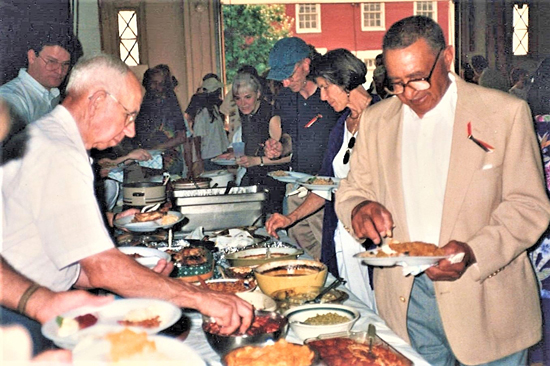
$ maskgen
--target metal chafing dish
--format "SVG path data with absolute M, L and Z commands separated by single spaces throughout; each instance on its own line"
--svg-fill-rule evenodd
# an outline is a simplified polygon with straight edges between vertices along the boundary
M 226 194 L 226 188 L 218 188 L 175 190 L 173 192 L 176 207 L 189 221 L 180 229 L 185 232 L 189 232 L 201 226 L 206 231 L 263 224 L 263 204 L 267 198 L 267 191 L 257 186 L 247 186 L 245 187 L 233 187 Z

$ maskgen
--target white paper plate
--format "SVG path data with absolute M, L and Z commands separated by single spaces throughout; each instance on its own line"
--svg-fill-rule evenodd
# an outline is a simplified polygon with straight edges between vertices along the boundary
M 182 213 L 177 211 L 168 211 L 168 215 L 173 215 L 178 217 L 177 221 L 167 225 L 162 225 L 160 219 L 154 221 L 142 222 L 132 222 L 134 215 L 127 216 L 114 221 L 114 224 L 116 227 L 126 229 L 133 232 L 151 232 L 161 228 L 166 229 L 173 227 L 176 224 L 182 221 L 184 217 Z
M 431 265 L 436 263 L 442 259 L 448 258 L 448 256 L 404 256 L 382 257 L 376 257 L 376 255 L 380 249 L 373 249 L 368 251 L 355 254 L 354 257 L 358 258 L 364 263 L 368 265 L 377 266 L 412 266 Z
M 47 338 L 51 340 L 57 345 L 62 348 L 72 349 L 80 340 L 88 336 L 98 337 L 115 330 L 120 330 L 125 328 L 117 322 L 123 320 L 127 313 L 132 310 L 149 308 L 156 314 L 160 315 L 160 325 L 154 328 L 130 327 L 129 328 L 153 334 L 157 333 L 169 327 L 179 320 L 181 316 L 181 309 L 171 303 L 165 301 L 154 299 L 142 299 L 134 298 L 130 299 L 122 299 L 114 301 L 102 307 L 91 307 L 87 306 L 74 309 L 59 316 L 66 318 L 74 318 L 81 315 L 92 314 L 98 318 L 97 323 L 90 327 L 83 329 L 65 337 L 58 336 L 59 328 L 55 317 L 42 326 L 42 334 Z
M 148 341 L 155 341 L 156 352 L 152 354 L 137 354 L 133 356 L 132 360 L 119 360 L 125 364 L 132 362 L 136 365 L 172 365 L 199 366 L 206 366 L 205 361 L 192 349 L 181 341 L 170 337 L 158 335 L 148 336 Z M 80 365 L 101 364 L 112 364 L 110 357 L 110 342 L 103 338 L 86 338 L 79 342 L 72 352 L 74 365 Z
M 303 178 L 308 178 L 312 176 L 310 174 L 292 171 L 286 171 L 284 172 L 288 174 L 287 175 L 281 176 L 274 175 L 274 170 L 273 172 L 269 172 L 267 175 L 272 178 L 285 183 L 295 183 L 298 179 Z
M 234 158 L 230 159 L 224 159 L 216 158 L 212 158 L 211 161 L 212 162 L 219 165 L 226 166 L 236 165 L 236 161 Z
M 131 246 L 122 246 L 117 248 L 125 254 L 130 255 L 134 254 L 138 254 L 143 257 L 134 258 L 137 262 L 149 268 L 154 268 L 160 259 L 164 259 L 170 263 L 171 257 L 169 254 L 159 250 L 152 248 L 141 247 Z
M 306 188 L 310 190 L 314 190 L 327 191 L 338 188 L 339 183 L 341 179 L 340 178 L 324 176 L 318 176 L 315 178 L 326 179 L 331 179 L 333 183 L 334 184 L 311 184 L 307 181 L 313 177 L 311 176 L 307 177 L 300 178 L 296 181 Z

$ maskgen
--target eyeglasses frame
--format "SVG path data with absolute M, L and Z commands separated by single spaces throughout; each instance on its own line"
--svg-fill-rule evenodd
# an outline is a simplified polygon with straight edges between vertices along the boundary
M 126 116 L 125 126 L 128 126 L 134 122 L 137 116 L 138 112 L 130 112 L 130 110 L 123 105 L 116 97 L 106 90 L 105 93 L 122 107 L 125 111 Z
M 45 66 L 46 70 L 51 71 L 55 71 L 61 68 L 62 71 L 68 71 L 70 67 L 70 61 L 64 62 L 59 62 L 58 60 L 48 59 L 45 58 L 39 54 L 37 54 L 37 57 L 41 59 L 45 64 Z M 54 65 L 52 69 L 52 66 L 49 65 Z
M 428 90 L 431 86 L 431 78 L 438 62 L 440 58 L 441 53 L 446 49 L 443 46 L 439 51 L 429 73 L 430 74 L 426 77 L 408 80 L 406 83 L 398 82 L 389 84 L 393 87 L 395 85 L 400 85 L 403 89 L 399 92 L 395 92 L 385 86 L 385 91 L 392 95 L 398 95 L 404 92 L 406 87 L 410 87 L 417 91 L 422 90 Z M 415 82 L 427 82 L 428 87 L 424 89 L 418 89 L 408 84 Z

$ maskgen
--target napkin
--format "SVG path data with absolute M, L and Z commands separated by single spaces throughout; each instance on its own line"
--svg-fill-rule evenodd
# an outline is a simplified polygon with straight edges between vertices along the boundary
M 229 234 L 225 236 L 217 236 L 214 241 L 215 241 L 218 248 L 223 249 L 230 247 L 237 248 L 242 248 L 254 244 L 254 240 L 252 236 L 248 231 L 240 229 L 229 229 Z
M 415 276 L 423 272 L 428 268 L 436 264 L 423 265 L 411 266 L 407 265 L 404 261 L 400 265 L 402 266 L 403 276 L 407 276 L 410 275 Z M 456 253 L 458 254 L 451 255 L 448 259 L 451 263 L 452 264 L 458 263 L 462 261 L 464 257 L 464 253 Z
M 286 194 L 286 196 L 290 196 L 296 194 L 298 194 L 298 197 L 302 198 L 306 196 L 308 191 L 306 187 L 300 186 L 300 187 Z
M 185 237 L 185 239 L 194 240 L 202 240 L 204 237 L 204 228 L 201 226 L 200 226 L 196 228 L 190 233 Z
M 139 165 L 143 167 L 154 169 L 158 169 L 162 170 L 163 168 L 163 161 L 162 154 L 158 153 L 157 154 L 153 154 L 152 159 L 145 161 L 139 161 Z

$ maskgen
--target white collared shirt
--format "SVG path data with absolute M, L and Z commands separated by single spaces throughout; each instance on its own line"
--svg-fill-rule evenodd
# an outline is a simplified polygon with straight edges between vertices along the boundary
M 409 235 L 411 241 L 423 241 L 440 245 L 439 239 L 446 185 L 450 158 L 453 128 L 457 99 L 457 90 L 454 75 L 449 74 L 451 84 L 438 104 L 421 118 L 408 106 L 403 105 L 403 129 L 401 154 L 402 158 L 401 170 L 403 179 L 402 183 Z
M 33 77 L 27 73 L 26 69 L 20 69 L 18 76 L 0 87 L 0 98 L 8 102 L 17 113 L 28 123 L 33 122 L 50 112 L 59 104 L 60 91 L 56 88 L 48 90 L 37 81 Z

